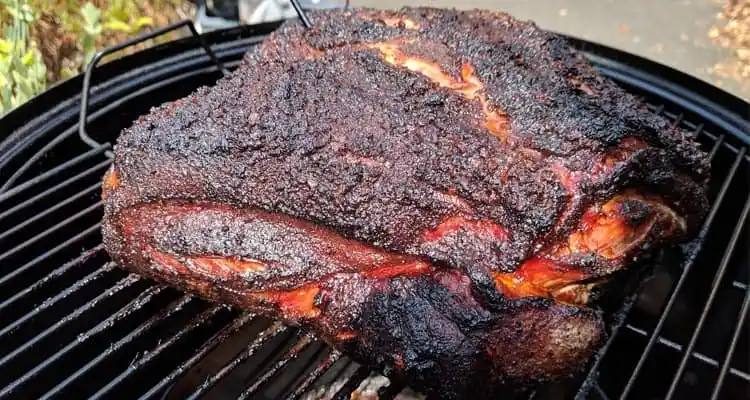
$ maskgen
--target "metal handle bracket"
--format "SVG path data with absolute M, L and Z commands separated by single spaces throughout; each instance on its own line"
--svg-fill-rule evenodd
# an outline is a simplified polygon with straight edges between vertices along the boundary
M 109 144 L 102 144 L 92 138 L 87 131 L 87 123 L 91 77 L 94 70 L 103 57 L 126 48 L 184 27 L 188 27 L 192 35 L 199 43 L 203 48 L 222 74 L 226 76 L 229 72 L 215 54 L 211 48 L 199 34 L 191 20 L 183 20 L 130 39 L 122 43 L 97 52 L 87 66 L 84 75 L 82 88 L 78 130 L 81 140 L 93 148 L 96 149 Z M 112 153 L 108 149 L 106 152 L 107 156 L 112 157 Z

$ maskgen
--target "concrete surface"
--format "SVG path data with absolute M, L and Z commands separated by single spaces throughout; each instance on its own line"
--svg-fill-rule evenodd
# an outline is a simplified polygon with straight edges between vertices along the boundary
M 521 19 L 534 21 L 543 28 L 600 43 L 640 55 L 691 74 L 720 87 L 746 100 L 750 99 L 750 83 L 729 79 L 720 79 L 710 73 L 710 68 L 717 63 L 732 56 L 730 51 L 712 44 L 707 34 L 711 26 L 716 23 L 716 15 L 720 10 L 721 3 L 717 0 L 522 0 L 418 1 L 409 2 L 388 0 L 352 0 L 350 5 L 383 8 L 399 8 L 405 5 L 427 5 L 437 7 L 453 7 L 461 9 L 483 8 L 503 10 Z

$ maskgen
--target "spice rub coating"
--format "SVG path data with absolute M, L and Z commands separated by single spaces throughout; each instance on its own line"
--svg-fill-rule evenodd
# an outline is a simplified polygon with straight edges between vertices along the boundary
M 688 133 L 649 111 L 642 101 L 599 75 L 564 39 L 498 12 L 408 8 L 398 11 L 361 10 L 314 12 L 311 30 L 290 20 L 245 56 L 241 65 L 229 76 L 182 99 L 159 106 L 122 132 L 114 149 L 115 162 L 105 178 L 104 240 L 109 253 L 123 266 L 199 294 L 311 328 L 325 340 L 365 363 L 381 366 L 426 391 L 449 398 L 473 394 L 483 381 L 500 390 L 560 378 L 581 368 L 604 336 L 602 318 L 590 303 L 592 289 L 654 249 L 690 237 L 707 211 L 708 159 Z

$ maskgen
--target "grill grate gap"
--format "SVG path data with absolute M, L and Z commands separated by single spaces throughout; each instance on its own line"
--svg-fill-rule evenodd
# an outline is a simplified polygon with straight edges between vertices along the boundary
M 250 358 L 260 349 L 267 344 L 270 340 L 287 331 L 289 328 L 280 323 L 276 322 L 270 326 L 259 334 L 247 347 L 228 362 L 218 371 L 206 379 L 187 399 L 196 399 L 203 395 L 217 383 L 235 370 L 238 366 L 246 361 Z
M 41 184 L 45 181 L 62 173 L 69 169 L 71 169 L 81 163 L 102 153 L 111 146 L 107 145 L 96 149 L 92 149 L 61 164 L 28 180 L 21 184 L 8 189 L 8 187 L 4 187 L 0 189 L 0 202 L 5 200 L 26 190 L 32 188 Z M 12 176 L 5 184 L 5 186 L 10 186 L 14 181 L 15 176 Z
M 87 178 L 91 178 L 95 179 L 97 184 L 104 170 L 112 161 L 106 160 L 98 164 L 65 180 L 62 182 L 49 188 L 30 198 L 8 209 L 0 214 L 0 221 L 9 216 L 18 216 L 23 209 L 33 206 L 38 206 L 43 201 L 55 204 L 56 201 L 54 196 L 66 193 L 65 189 L 71 186 L 81 185 L 80 181 L 82 181 Z
M 740 312 L 739 313 L 739 319 L 732 336 L 725 358 L 723 359 L 720 372 L 713 389 L 711 399 L 713 400 L 718 398 L 721 392 L 722 386 L 728 372 L 737 370 L 730 368 L 731 361 L 734 354 L 741 335 L 744 324 L 750 311 L 750 289 L 748 289 L 745 294 L 743 304 Z M 750 376 L 744 375 L 743 377 L 746 381 L 750 381 Z
M 272 363 L 266 371 L 252 382 L 238 397 L 238 399 L 242 400 L 246 399 L 255 394 L 267 383 L 274 377 L 281 372 L 284 367 L 308 348 L 314 341 L 314 337 L 308 334 L 306 334 L 299 337 L 297 341 L 277 360 Z
M 125 347 L 137 340 L 147 332 L 163 321 L 170 319 L 175 313 L 179 312 L 192 301 L 196 301 L 190 296 L 184 295 L 170 303 L 160 311 L 154 314 L 147 320 L 119 340 L 108 347 L 105 351 L 101 353 L 71 374 L 65 378 L 52 388 L 41 396 L 40 399 L 45 399 L 61 395 L 59 394 L 68 386 L 88 373 L 94 368 L 107 359 L 120 351 Z
M 244 314 L 234 320 L 232 323 L 222 327 L 216 333 L 209 337 L 193 355 L 181 363 L 168 375 L 158 382 L 147 392 L 141 398 L 150 398 L 156 395 L 199 361 L 210 351 L 238 330 L 249 320 L 254 316 L 248 314 Z M 197 324 L 188 324 L 188 327 L 192 325 L 197 326 Z M 198 322 L 202 323 L 203 321 L 199 319 Z M 217 308 L 212 307 L 211 311 Z M 223 311 L 228 311 L 225 307 Z M 180 330 L 181 333 L 186 330 Z M 155 349 L 154 353 L 158 353 Z

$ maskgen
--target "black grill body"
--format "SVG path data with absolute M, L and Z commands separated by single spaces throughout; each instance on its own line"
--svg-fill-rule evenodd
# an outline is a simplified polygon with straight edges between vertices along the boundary
M 110 162 L 109 151 L 119 132 L 151 107 L 185 96 L 201 85 L 210 85 L 222 75 L 216 65 L 196 41 L 185 39 L 158 46 L 97 67 L 93 72 L 87 133 L 103 146 L 90 146 L 77 135 L 82 77 L 57 85 L 0 120 L 0 398 L 127 398 L 162 399 L 205 398 L 300 398 L 325 389 L 335 398 L 347 398 L 372 373 L 299 330 L 221 305 L 212 304 L 126 272 L 111 264 L 101 245 L 99 229 L 102 210 L 99 181 Z M 536 399 L 748 398 L 750 391 L 748 328 L 750 251 L 747 221 L 750 208 L 749 104 L 703 82 L 652 62 L 587 42 L 571 39 L 573 45 L 584 51 L 601 72 L 648 101 L 652 109 L 692 132 L 712 158 L 711 211 L 696 241 L 655 256 L 631 297 L 604 305 L 610 316 L 610 338 L 587 370 L 565 382 L 538 388 L 529 395 Z M 215 32 L 202 37 L 223 64 L 231 69 L 248 49 L 258 43 L 278 25 L 265 24 Z M 404 387 L 403 383 L 393 382 L 379 390 L 380 398 L 394 398 Z

